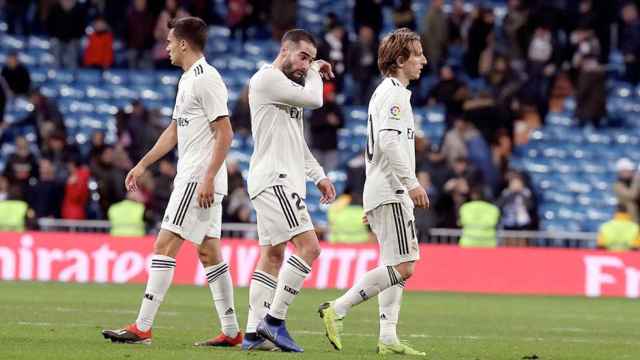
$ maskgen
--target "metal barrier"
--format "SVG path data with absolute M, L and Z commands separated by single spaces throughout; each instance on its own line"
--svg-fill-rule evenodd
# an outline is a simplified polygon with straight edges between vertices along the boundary
M 597 233 L 581 232 L 551 231 L 524 231 L 498 230 L 497 233 L 498 246 L 519 246 L 540 247 L 596 248 L 597 237 Z M 433 228 L 426 234 L 418 234 L 420 241 L 426 243 L 449 244 L 457 244 L 462 234 L 462 229 L 455 229 Z
M 554 231 L 519 231 L 497 230 L 498 246 L 558 247 L 571 248 L 596 248 L 597 233 Z M 41 231 L 92 232 L 105 233 L 110 231 L 110 222 L 105 220 L 73 220 L 42 218 L 37 221 Z M 444 244 L 457 244 L 462 234 L 462 229 L 433 228 L 427 233 L 417 233 L 419 242 L 423 243 Z M 246 238 L 253 239 L 257 238 L 257 224 L 245 223 L 222 223 L 222 237 Z

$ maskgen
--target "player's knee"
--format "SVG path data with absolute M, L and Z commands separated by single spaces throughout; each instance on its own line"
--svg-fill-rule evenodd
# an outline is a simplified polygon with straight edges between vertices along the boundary
M 403 280 L 407 280 L 413 275 L 415 268 L 414 263 L 412 262 L 408 262 L 397 265 L 396 267 L 395 267 L 398 272 L 402 278 Z
M 315 245 L 309 247 L 306 252 L 307 254 L 306 258 L 315 260 L 316 259 L 320 256 L 321 252 L 321 247 L 318 245 L 320 244 L 313 244 Z

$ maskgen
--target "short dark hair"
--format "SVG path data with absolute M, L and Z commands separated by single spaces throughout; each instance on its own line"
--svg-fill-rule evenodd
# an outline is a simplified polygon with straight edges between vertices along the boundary
M 203 20 L 197 17 L 184 17 L 180 18 L 175 18 L 169 21 L 168 28 L 174 30 L 174 34 L 177 39 L 184 40 L 190 43 L 190 45 L 201 51 L 204 50 L 207 38 L 207 25 Z
M 281 44 L 287 41 L 293 42 L 297 44 L 301 41 L 305 41 L 310 43 L 315 47 L 317 47 L 317 43 L 315 38 L 312 34 L 305 30 L 301 29 L 293 29 L 286 31 L 281 40 Z

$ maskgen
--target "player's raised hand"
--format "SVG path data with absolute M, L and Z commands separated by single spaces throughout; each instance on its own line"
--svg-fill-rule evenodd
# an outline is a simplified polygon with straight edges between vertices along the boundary
M 125 187 L 128 191 L 133 192 L 137 191 L 138 187 L 137 183 L 139 178 L 143 175 L 146 170 L 146 168 L 138 164 L 131 169 L 127 175 L 125 179 Z
M 331 181 L 327 177 L 318 182 L 317 187 L 322 194 L 320 201 L 322 204 L 326 204 L 330 203 L 334 201 L 336 196 L 336 191 L 334 186 Z
M 206 180 L 198 185 L 197 196 L 198 205 L 203 208 L 208 208 L 212 206 L 214 202 L 214 183 L 213 179 L 209 180 L 205 179 Z
M 322 60 L 315 60 L 314 63 L 318 67 L 318 71 L 321 76 L 324 80 L 328 80 L 336 78 L 335 77 L 334 73 L 332 72 L 332 68 L 331 64 L 326 61 Z
M 409 195 L 413 202 L 416 207 L 421 208 L 427 208 L 430 206 L 430 202 L 426 192 L 422 187 L 423 186 L 418 186 L 413 189 L 409 191 Z

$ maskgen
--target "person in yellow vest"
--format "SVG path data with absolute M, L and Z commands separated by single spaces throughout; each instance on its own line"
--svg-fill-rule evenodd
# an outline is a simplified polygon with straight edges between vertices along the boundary
M 463 247 L 497 247 L 496 229 L 500 216 L 500 211 L 498 207 L 484 200 L 481 189 L 476 188 L 471 190 L 470 196 L 472 200 L 460 206 L 459 215 L 459 222 L 462 227 L 462 236 L 458 244 Z
M 18 187 L 11 187 L 6 177 L 0 175 L 0 231 L 24 231 L 29 208 L 27 203 L 21 199 L 21 195 Z
M 601 225 L 599 230 L 597 242 L 599 248 L 603 248 L 612 251 L 625 251 L 640 248 L 640 228 L 637 223 L 634 222 L 624 206 L 619 206 L 618 211 L 614 216 L 613 219 Z
M 369 237 L 366 226 L 362 222 L 364 211 L 362 206 L 357 204 L 351 203 L 351 196 L 346 194 L 337 198 L 335 202 L 330 207 L 328 211 L 328 217 L 330 228 L 330 233 L 329 242 L 334 243 L 365 243 L 369 241 Z
M 139 192 L 127 192 L 127 198 L 110 206 L 108 210 L 108 217 L 111 224 L 111 236 L 130 236 L 132 237 L 145 235 L 145 226 L 144 219 L 145 207 L 140 197 Z

